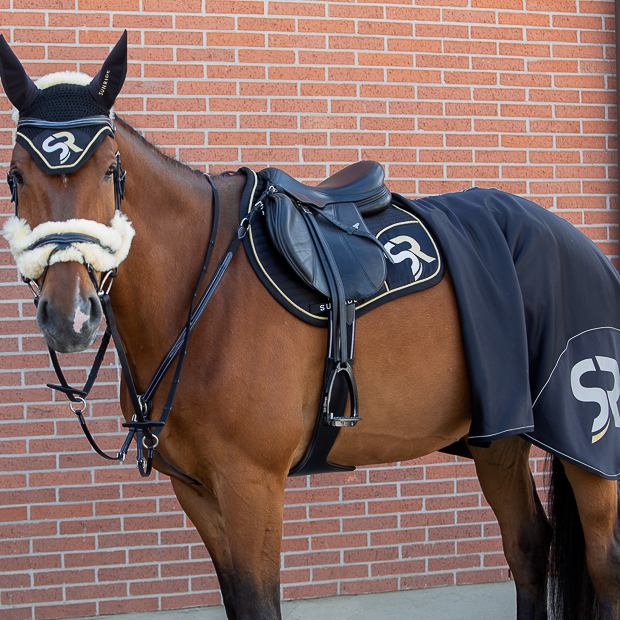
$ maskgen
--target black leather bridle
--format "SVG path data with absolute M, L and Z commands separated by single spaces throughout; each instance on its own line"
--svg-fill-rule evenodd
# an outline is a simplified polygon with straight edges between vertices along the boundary
M 146 391 L 141 395 L 137 391 L 114 317 L 109 294 L 117 269 L 104 273 L 98 282 L 93 266 L 87 265 L 88 272 L 100 300 L 107 326 L 86 382 L 82 389 L 70 386 L 65 379 L 56 352 L 48 347 L 52 363 L 60 384 L 47 384 L 50 388 L 61 392 L 66 395 L 86 437 L 93 448 L 103 458 L 114 461 L 123 461 L 135 436 L 137 447 L 137 463 L 141 476 L 146 477 L 151 474 L 154 455 L 175 475 L 192 484 L 202 484 L 180 471 L 166 461 L 157 449 L 160 435 L 169 417 L 177 390 L 187 350 L 189 336 L 213 295 L 231 261 L 234 254 L 248 230 L 255 215 L 263 209 L 263 200 L 270 190 L 266 190 L 241 222 L 234 237 L 203 294 L 197 302 L 198 295 L 208 269 L 217 234 L 219 218 L 219 194 L 211 177 L 207 173 L 206 177 L 211 186 L 213 194 L 213 224 L 205 259 L 193 296 L 186 324 L 168 353 L 160 365 Z M 110 456 L 100 449 L 89 430 L 83 415 L 86 405 L 86 399 L 95 382 L 111 338 L 114 342 L 134 413 L 131 421 L 122 424 L 129 432 L 119 452 L 114 456 Z M 167 371 L 177 356 L 177 362 L 171 386 L 160 418 L 156 421 L 151 420 L 152 398 Z M 101 242 L 92 236 L 92 241 L 84 239 L 85 235 L 74 233 L 61 233 L 41 239 L 36 246 L 61 242 L 66 247 L 75 242 Z M 117 152 L 117 166 L 114 172 L 115 208 L 120 213 L 121 202 L 124 197 L 126 172 L 121 168 L 120 156 Z M 44 282 L 35 290 L 36 283 L 22 276 L 23 280 L 29 285 L 35 297 L 34 302 L 37 306 Z M 18 214 L 16 181 L 9 173 L 9 183 L 12 201 Z
M 50 259 L 56 252 L 66 249 L 75 243 L 90 243 L 100 246 L 103 250 L 113 254 L 113 250 L 101 243 L 99 239 L 93 236 L 76 232 L 67 232 L 50 234 L 36 241 L 25 250 L 29 251 L 47 245 L 56 245 L 48 258 L 48 263 L 42 275 L 40 285 L 34 280 L 21 275 L 22 281 L 27 284 L 33 293 L 36 304 L 41 294 Z M 113 176 L 115 203 L 115 212 L 121 214 L 121 203 L 125 194 L 126 171 L 122 169 L 120 154 L 117 150 L 115 157 L 117 164 L 113 172 Z M 13 172 L 7 171 L 7 181 L 11 194 L 11 201 L 15 206 L 15 217 L 19 218 L 18 183 Z M 102 275 L 101 283 L 96 280 L 93 268 L 87 264 L 87 268 L 96 290 L 100 290 L 103 282 L 115 275 L 115 270 Z

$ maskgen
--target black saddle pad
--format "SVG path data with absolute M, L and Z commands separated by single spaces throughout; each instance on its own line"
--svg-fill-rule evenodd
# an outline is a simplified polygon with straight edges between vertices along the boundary
M 364 218 L 369 230 L 381 241 L 392 256 L 395 264 L 387 263 L 387 276 L 385 285 L 376 295 L 358 304 L 356 316 L 360 316 L 384 303 L 405 295 L 432 287 L 442 280 L 444 273 L 444 262 L 435 241 L 422 221 L 406 208 L 392 206 L 385 211 L 375 216 Z M 300 319 L 315 326 L 328 327 L 329 300 L 318 292 L 311 290 L 289 266 L 273 246 L 266 229 L 265 217 L 260 213 L 254 220 L 244 240 L 244 247 L 258 277 L 278 302 Z M 244 169 L 249 178 L 241 201 L 240 218 L 245 217 L 260 194 L 257 188 L 258 180 L 254 172 Z

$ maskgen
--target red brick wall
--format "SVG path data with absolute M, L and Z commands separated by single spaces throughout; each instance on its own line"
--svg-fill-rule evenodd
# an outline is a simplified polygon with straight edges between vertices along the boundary
M 383 163 L 391 189 L 412 196 L 451 191 L 474 185 L 499 187 L 531 198 L 574 222 L 616 261 L 617 241 L 614 3 L 610 1 L 542 0 L 423 0 L 303 2 L 180 0 L 0 0 L 0 29 L 34 78 L 55 70 L 81 70 L 93 75 L 124 28 L 129 30 L 130 56 L 128 78 L 116 110 L 171 155 L 207 171 L 276 165 L 309 182 L 320 180 L 348 163 L 365 158 Z M 42 339 L 37 333 L 32 302 L 2 241 L 0 247 L 0 620 L 44 619 L 219 603 L 216 578 L 199 539 L 180 510 L 165 477 L 142 481 L 133 467 L 109 465 L 91 452 L 65 402 L 56 401 L 44 383 L 54 379 Z M 495 522 L 481 495 L 471 463 L 435 455 L 412 463 L 358 470 L 351 474 L 292 479 L 287 494 L 282 586 L 285 599 L 507 579 L 507 571 Z M 110 353 L 89 408 L 93 428 L 108 449 L 117 448 L 122 434 L 116 401 L 118 372 Z M 14 135 L 8 100 L 0 95 L 0 167 L 8 166 Z M 69 378 L 84 381 L 90 354 L 68 356 Z M 0 190 L 0 219 L 11 213 L 6 187 Z

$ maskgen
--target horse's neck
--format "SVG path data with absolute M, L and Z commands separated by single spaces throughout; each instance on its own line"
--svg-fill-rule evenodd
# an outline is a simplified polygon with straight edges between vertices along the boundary
M 213 196 L 207 179 L 189 169 L 170 161 L 152 148 L 120 123 L 116 136 L 123 165 L 127 172 L 126 195 L 121 207 L 135 228 L 136 233 L 128 258 L 119 266 L 119 273 L 113 285 L 111 295 L 115 316 L 139 390 L 144 390 L 161 360 L 165 355 L 185 323 L 193 292 L 201 270 L 212 228 Z

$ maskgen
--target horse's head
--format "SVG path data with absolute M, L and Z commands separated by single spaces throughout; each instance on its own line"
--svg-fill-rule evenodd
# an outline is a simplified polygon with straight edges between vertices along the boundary
M 4 39 L 0 35 L 0 76 L 6 95 L 15 107 L 18 126 L 8 177 L 17 214 L 6 222 L 4 231 L 23 279 L 39 290 L 37 306 L 37 321 L 50 347 L 59 352 L 76 352 L 87 348 L 94 342 L 102 317 L 98 285 L 127 255 L 134 231 L 119 209 L 123 190 L 120 162 L 114 137 L 114 126 L 110 110 L 123 84 L 127 68 L 126 32 L 107 58 L 98 74 L 93 79 L 80 73 L 65 72 L 48 75 L 34 84 Z

